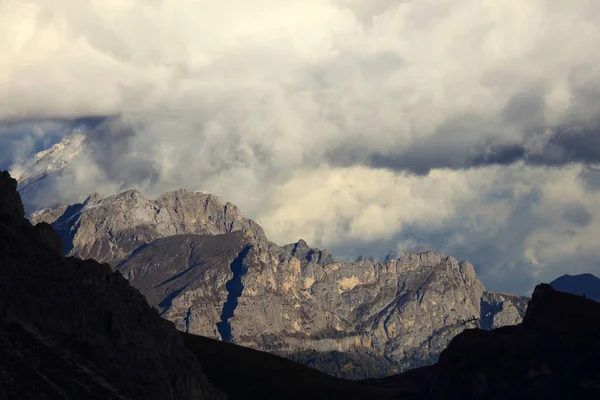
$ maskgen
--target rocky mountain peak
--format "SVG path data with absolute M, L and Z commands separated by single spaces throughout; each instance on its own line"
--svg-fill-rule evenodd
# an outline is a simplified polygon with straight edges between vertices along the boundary
M 100 202 L 104 197 L 99 194 L 100 193 L 94 192 L 87 197 L 83 204 L 83 206 L 86 206 L 96 204 Z
M 159 238 L 183 234 L 219 234 L 240 231 L 257 243 L 268 244 L 263 229 L 254 222 L 244 217 L 236 206 L 230 203 L 223 204 L 216 196 L 181 190 L 166 193 L 153 200 L 147 198 L 138 190 L 132 189 L 103 198 L 97 194 L 91 195 L 84 203 L 70 206 L 61 206 L 40 210 L 32 214 L 31 219 L 33 223 L 42 222 L 53 223 L 68 243 L 69 255 L 85 258 L 91 258 L 116 265 L 136 249 Z
M 489 307 L 482 301 L 485 291 L 471 264 L 429 251 L 416 254 L 403 254 L 387 261 L 335 262 L 328 251 L 310 247 L 305 239 L 280 247 L 268 241 L 261 227 L 243 216 L 238 207 L 209 194 L 179 190 L 161 195 L 155 200 L 147 199 L 138 192 L 130 191 L 85 204 L 38 212 L 33 219 L 50 221 L 52 216 L 57 217 L 54 223 L 64 239 L 71 242 L 70 254 L 109 262 L 143 293 L 151 304 L 183 331 L 234 342 L 241 345 L 282 355 L 339 376 L 357 378 L 379 376 L 434 362 L 449 340 L 468 325 L 477 325 L 483 309 L 487 310 L 492 320 L 490 328 L 514 317 L 498 317 L 515 310 L 509 307 Z
M 311 248 L 305 240 L 301 239 L 298 242 L 286 245 L 280 248 L 282 260 L 291 256 L 298 259 L 302 262 L 313 262 L 319 264 L 325 264 L 333 262 L 333 258 L 327 249 L 322 250 L 317 248 Z
M 16 169 L 13 173 L 17 172 L 18 187 L 21 192 L 25 191 L 30 186 L 44 178 L 50 174 L 59 172 L 71 163 L 75 159 L 79 156 L 83 149 L 85 137 L 83 132 L 76 129 L 66 135 L 57 143 L 48 149 L 36 153 L 31 160 Z
M 370 255 L 360 254 L 355 260 L 355 262 L 363 262 L 368 261 L 372 263 L 377 263 L 378 259 L 376 256 Z M 390 261 L 388 260 L 386 259 L 386 261 Z

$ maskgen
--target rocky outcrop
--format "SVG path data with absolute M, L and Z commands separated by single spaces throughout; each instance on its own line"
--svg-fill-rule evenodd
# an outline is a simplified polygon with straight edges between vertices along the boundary
M 490 330 L 509 325 L 515 325 L 521 322 L 525 314 L 529 298 L 527 297 L 504 293 L 486 292 L 481 299 L 481 308 L 480 329 Z
M 107 262 L 114 266 L 137 249 L 160 238 L 183 234 L 212 235 L 240 231 L 256 242 L 264 245 L 268 244 L 263 230 L 254 221 L 244 218 L 238 208 L 230 203 L 222 204 L 218 198 L 212 195 L 182 190 L 166 193 L 155 200 L 145 199 L 138 190 L 130 190 L 103 199 L 99 194 L 93 194 L 82 204 L 45 209 L 34 212 L 30 219 L 32 223 L 44 222 L 51 223 L 69 244 L 69 255 L 87 259 L 92 258 L 100 262 Z
M 564 275 L 554 280 L 549 284 L 555 289 L 564 292 L 586 297 L 600 302 L 600 278 L 597 277 L 591 274 L 581 274 L 579 275 Z
M 214 196 L 180 190 L 149 201 L 136 191 L 129 191 L 103 199 L 93 195 L 83 204 L 66 207 L 62 215 L 53 208 L 34 213 L 32 220 L 50 222 L 73 247 L 64 249 L 70 254 L 85 257 L 93 257 L 109 262 L 146 296 L 149 302 L 182 331 L 234 342 L 241 345 L 282 355 L 340 377 L 359 378 L 383 376 L 435 362 L 440 352 L 456 334 L 469 327 L 478 326 L 483 306 L 491 327 L 518 321 L 519 310 L 515 296 L 487 294 L 470 263 L 428 252 L 417 254 L 389 254 L 385 261 L 336 262 L 326 250 L 312 248 L 303 240 L 280 247 L 267 240 L 262 229 L 254 222 L 244 218 L 235 206 L 221 203 Z
M 126 280 L 107 265 L 62 256 L 59 236 L 46 222 L 33 226 L 24 218 L 23 208 L 16 190 L 16 182 L 4 171 L 0 176 L 0 398 L 11 399 L 39 398 L 60 399 L 215 399 L 223 396 L 208 383 L 196 358 L 185 349 L 180 335 L 170 322 L 164 320 Z

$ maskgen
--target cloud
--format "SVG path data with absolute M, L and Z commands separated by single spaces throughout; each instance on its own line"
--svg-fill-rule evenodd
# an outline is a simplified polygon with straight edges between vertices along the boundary
M 595 230 L 598 151 L 600 108 L 600 54 L 595 50 L 600 39 L 600 6 L 593 0 L 470 1 L 316 0 L 197 1 L 135 0 L 4 0 L 0 7 L 0 165 L 18 166 L 30 155 L 54 142 L 80 118 L 97 117 L 87 127 L 86 151 L 77 161 L 47 182 L 36 198 L 37 204 L 80 200 L 91 191 L 114 191 L 134 186 L 152 195 L 182 187 L 207 190 L 240 205 L 245 213 L 262 223 L 275 242 L 291 241 L 301 237 L 350 255 L 356 249 L 381 253 L 398 246 L 428 246 L 476 260 L 490 284 L 509 288 L 522 271 L 531 280 L 553 269 L 553 259 L 532 238 L 550 234 L 539 243 L 552 243 L 564 234 L 555 226 L 568 226 L 577 233 L 556 259 L 574 254 L 580 230 Z M 537 201 L 546 204 L 546 185 L 566 173 L 578 183 L 569 202 L 553 201 L 557 208 L 549 215 L 538 216 Z M 584 262 L 594 250 L 586 248 Z
M 391 249 L 402 251 L 420 251 L 431 249 L 473 262 L 482 281 L 490 290 L 508 290 L 528 294 L 539 281 L 549 282 L 560 274 L 590 271 L 600 273 L 592 255 L 597 253 L 595 239 L 600 232 L 600 222 L 596 210 L 600 209 L 600 194 L 587 192 L 585 180 L 581 178 L 582 166 L 573 165 L 559 170 L 527 166 L 522 163 L 509 166 L 489 166 L 466 171 L 444 170 L 432 171 L 429 176 L 399 175 L 386 170 L 375 170 L 362 167 L 335 169 L 321 169 L 304 174 L 278 189 L 269 206 L 271 211 L 259 219 L 270 235 L 291 241 L 299 235 L 310 243 L 327 247 L 351 261 L 361 254 L 374 255 L 381 259 Z

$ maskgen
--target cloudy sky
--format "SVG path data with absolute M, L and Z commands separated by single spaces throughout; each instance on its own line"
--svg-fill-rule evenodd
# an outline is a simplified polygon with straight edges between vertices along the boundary
M 134 186 L 151 195 L 179 188 L 210 192 L 239 205 L 245 214 L 261 223 L 272 240 L 281 244 L 303 238 L 314 246 L 330 248 L 339 258 L 353 258 L 362 253 L 383 257 L 389 250 L 408 251 L 431 249 L 473 262 L 485 286 L 492 290 L 528 293 L 537 281 L 548 281 L 563 273 L 600 272 L 600 79 L 600 3 L 596 0 L 253 0 L 1 0 L 0 13 L 0 167 L 15 170 L 35 152 L 52 145 L 76 125 L 87 131 L 85 152 L 34 199 L 40 204 L 81 201 L 92 190 L 106 194 Z

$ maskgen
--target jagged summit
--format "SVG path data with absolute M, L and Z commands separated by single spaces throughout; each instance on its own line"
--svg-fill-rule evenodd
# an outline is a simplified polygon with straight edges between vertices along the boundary
M 84 203 L 43 209 L 32 213 L 31 221 L 35 223 L 43 221 L 54 225 L 64 238 L 70 242 L 70 255 L 86 258 L 92 258 L 115 265 L 139 247 L 160 238 L 184 234 L 220 234 L 239 230 L 256 242 L 267 243 L 267 239 L 261 227 L 253 221 L 245 218 L 237 207 L 230 203 L 223 204 L 216 196 L 184 190 L 179 190 L 165 193 L 153 200 L 147 198 L 138 190 L 132 189 L 103 198 L 97 194 L 91 195 Z
M 68 246 L 63 247 L 66 254 L 108 262 L 145 295 L 151 305 L 183 331 L 202 335 L 285 356 L 338 376 L 354 378 L 381 376 L 409 368 L 434 363 L 440 352 L 454 335 L 464 329 L 465 321 L 478 321 L 486 309 L 489 329 L 508 323 L 519 322 L 523 308 L 513 306 L 513 298 L 500 302 L 488 297 L 471 264 L 430 251 L 414 254 L 404 253 L 385 261 L 337 262 L 327 250 L 313 248 L 304 240 L 282 246 L 269 242 L 260 226 L 244 217 L 236 205 L 221 202 L 216 196 L 182 190 L 168 192 L 153 200 L 133 189 L 104 198 L 94 193 L 84 203 L 42 210 L 33 214 L 32 221 L 52 223 Z

